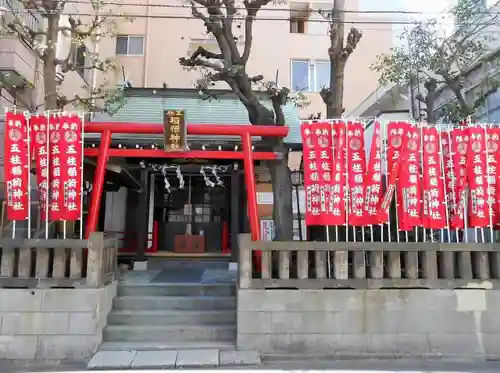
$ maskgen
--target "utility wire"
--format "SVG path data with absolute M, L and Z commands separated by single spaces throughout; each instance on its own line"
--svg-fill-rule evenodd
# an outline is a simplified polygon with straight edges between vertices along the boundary
M 193 19 L 200 20 L 192 15 L 153 15 L 131 14 L 105 14 L 101 13 L 101 17 L 112 19 L 126 18 L 131 19 L 137 18 L 144 19 L 181 19 L 188 20 Z M 352 25 L 353 24 L 389 25 L 415 25 L 416 21 L 381 21 L 359 20 L 348 20 L 344 21 L 335 21 L 335 23 Z M 254 21 L 296 21 L 297 17 L 254 17 Z M 91 17 L 95 16 L 95 13 L 83 13 L 61 12 L 60 15 L 65 16 L 86 16 Z M 307 19 L 308 23 L 330 23 L 333 21 L 326 19 Z M 479 22 L 474 24 L 477 26 L 484 26 L 495 25 L 495 23 L 487 22 Z M 239 21 L 245 21 L 245 16 L 236 16 L 232 19 Z M 22 14 L 22 11 L 11 11 L 14 13 Z M 487 32 L 494 32 L 491 30 L 484 30 Z M 379 30 L 383 32 L 387 30 Z
M 409 11 L 385 10 L 338 10 L 339 13 L 356 14 L 376 14 L 419 15 L 452 15 L 456 13 L 451 11 L 435 12 Z M 131 6 L 145 8 L 184 8 L 191 9 L 191 5 L 185 4 L 152 4 L 117 2 L 119 1 L 105 1 L 104 6 L 108 5 Z M 254 9 L 266 11 L 276 11 L 287 12 L 294 11 L 294 9 L 286 9 L 274 7 L 269 8 L 235 7 L 236 10 L 243 10 Z M 500 15 L 500 12 L 483 11 L 473 12 L 478 15 Z M 88 2 L 80 0 L 67 0 L 66 3 L 79 4 L 88 4 Z M 322 12 L 328 13 L 331 8 L 326 7 L 324 10 L 322 7 Z M 206 9 L 204 6 L 196 5 L 196 9 Z

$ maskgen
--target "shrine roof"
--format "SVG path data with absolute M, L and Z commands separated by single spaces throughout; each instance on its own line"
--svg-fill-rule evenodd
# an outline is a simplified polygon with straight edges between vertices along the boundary
M 100 121 L 157 123 L 163 123 L 163 110 L 185 110 L 186 123 L 207 124 L 246 124 L 250 125 L 246 109 L 233 93 L 228 91 L 214 91 L 215 99 L 201 99 L 196 90 L 184 89 L 165 89 L 133 88 L 127 89 L 125 103 L 119 111 L 112 116 L 105 114 L 97 114 L 93 120 Z M 293 104 L 289 104 L 284 107 L 284 112 L 287 124 L 290 128 L 289 135 L 285 138 L 285 142 L 291 144 L 301 143 L 300 122 L 297 108 Z M 271 107 L 270 102 L 263 101 L 266 106 Z M 124 138 L 138 135 L 120 135 Z M 189 136 L 190 139 L 196 139 L 197 136 Z M 118 138 L 118 134 L 113 137 Z

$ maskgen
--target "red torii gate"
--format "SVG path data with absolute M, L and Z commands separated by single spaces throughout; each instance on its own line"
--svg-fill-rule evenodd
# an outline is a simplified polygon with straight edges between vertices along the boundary
M 86 230 L 86 237 L 96 230 L 104 183 L 107 161 L 109 157 L 156 158 L 222 159 L 227 160 L 235 159 L 243 160 L 248 203 L 249 223 L 253 240 L 260 240 L 259 221 L 257 207 L 255 170 L 254 165 L 254 160 L 273 160 L 278 158 L 274 152 L 253 152 L 252 145 L 252 136 L 287 137 L 289 130 L 287 126 L 238 125 L 192 124 L 187 124 L 187 134 L 194 135 L 225 136 L 240 136 L 242 143 L 242 151 L 205 151 L 167 152 L 161 149 L 134 149 L 110 148 L 112 136 L 114 134 L 164 134 L 164 125 L 160 123 L 151 124 L 143 123 L 109 122 L 91 122 L 85 124 L 84 129 L 85 133 L 101 133 L 99 148 L 85 148 L 84 155 L 88 157 L 97 157 L 96 170 L 94 175 L 93 186 Z

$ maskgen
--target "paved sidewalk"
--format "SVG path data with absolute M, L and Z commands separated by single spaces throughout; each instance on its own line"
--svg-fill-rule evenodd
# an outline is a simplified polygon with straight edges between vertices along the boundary
M 298 373 L 303 370 L 312 373 L 330 372 L 335 373 L 496 373 L 500 372 L 500 362 L 491 362 L 447 361 L 431 360 L 427 361 L 402 359 L 398 360 L 358 360 L 354 361 L 348 360 L 280 360 L 274 360 L 264 359 L 259 367 L 241 366 L 236 367 L 226 366 L 221 366 L 214 368 L 183 369 L 183 373 L 192 373 L 223 371 L 227 372 L 244 370 L 258 373 L 262 371 L 289 372 Z M 56 367 L 49 367 L 38 364 L 33 364 L 27 367 L 12 363 L 5 360 L 0 360 L 0 372 L 4 373 L 31 372 L 67 372 L 78 373 L 88 372 L 82 364 L 61 364 Z M 108 372 L 145 373 L 160 373 L 166 370 L 177 370 L 177 368 L 153 369 L 104 369 Z
M 260 354 L 255 351 L 226 351 L 215 349 L 200 349 L 198 350 L 177 350 L 141 351 L 100 351 L 96 353 L 87 366 L 88 369 L 156 369 L 179 368 L 206 368 L 251 366 L 255 367 L 261 364 Z
M 264 369 L 279 370 L 303 370 L 332 371 L 336 373 L 352 372 L 359 373 L 365 373 L 369 372 L 380 373 L 404 372 L 443 373 L 461 372 L 466 373 L 500 373 L 500 362 L 492 361 L 457 361 L 435 360 L 407 359 L 369 359 L 347 360 L 279 360 L 263 358 L 262 364 L 260 368 Z

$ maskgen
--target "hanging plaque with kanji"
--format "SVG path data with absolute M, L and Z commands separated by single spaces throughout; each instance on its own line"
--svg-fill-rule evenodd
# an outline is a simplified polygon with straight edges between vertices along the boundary
M 164 147 L 165 151 L 187 151 L 187 135 L 185 119 L 185 112 L 181 110 L 165 110 L 164 113 Z

